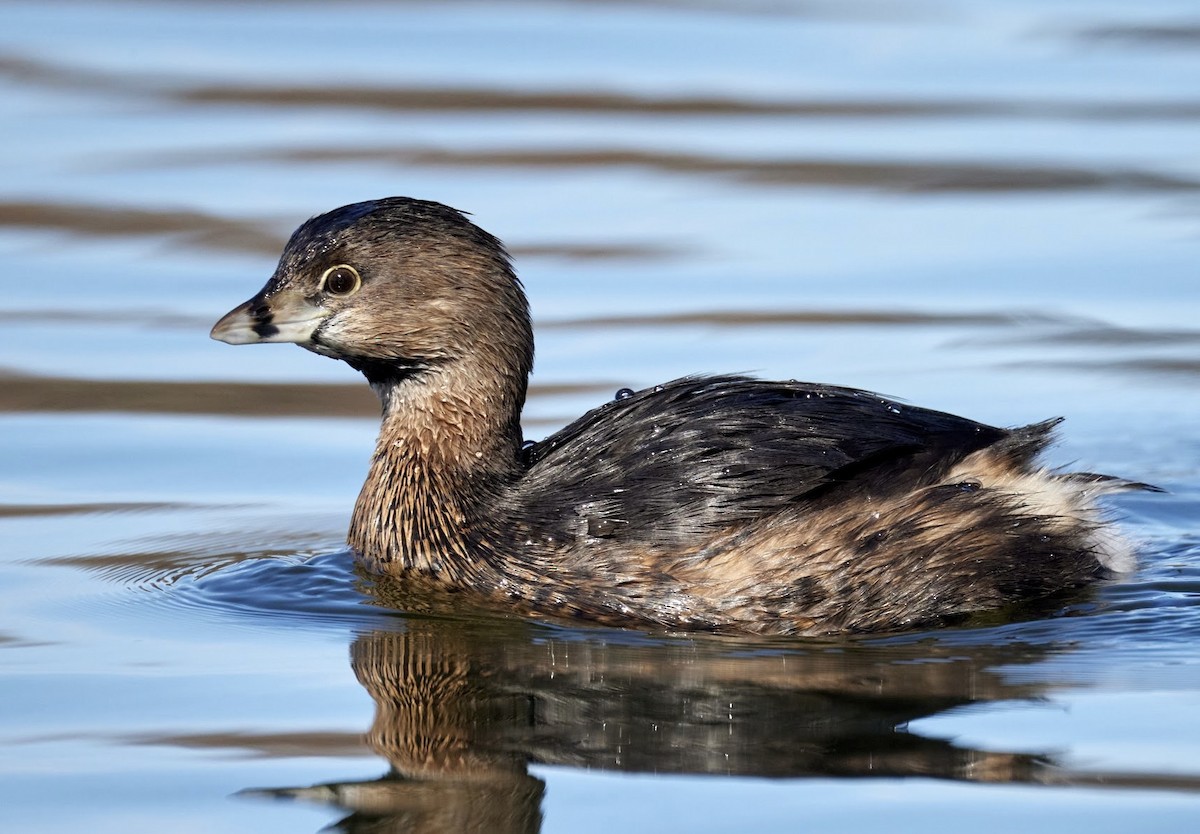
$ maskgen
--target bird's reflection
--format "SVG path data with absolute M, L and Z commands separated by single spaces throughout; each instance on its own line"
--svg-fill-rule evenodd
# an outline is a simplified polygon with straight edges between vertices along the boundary
M 1007 683 L 994 670 L 999 666 L 1034 662 L 1040 656 L 1027 647 L 991 647 L 954 650 L 916 641 L 900 645 L 781 643 L 714 638 L 652 640 L 621 632 L 554 630 L 514 620 L 457 620 L 413 617 L 399 630 L 362 634 L 350 648 L 354 673 L 376 703 L 376 715 L 368 735 L 369 745 L 392 765 L 390 773 L 375 781 L 268 790 L 269 795 L 323 800 L 352 812 L 336 828 L 343 831 L 486 832 L 497 834 L 539 831 L 543 783 L 526 769 L 532 763 L 636 772 L 768 776 L 922 776 L 982 782 L 1042 782 L 1053 766 L 1041 756 L 976 750 L 908 731 L 907 722 L 968 704 L 1039 696 L 1036 685 Z

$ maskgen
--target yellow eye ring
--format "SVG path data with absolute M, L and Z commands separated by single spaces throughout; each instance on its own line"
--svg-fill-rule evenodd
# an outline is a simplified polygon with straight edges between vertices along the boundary
M 341 264 L 329 268 L 323 273 L 319 287 L 325 292 L 334 296 L 347 296 L 352 294 L 360 288 L 362 282 L 358 271 L 352 266 L 345 264 Z

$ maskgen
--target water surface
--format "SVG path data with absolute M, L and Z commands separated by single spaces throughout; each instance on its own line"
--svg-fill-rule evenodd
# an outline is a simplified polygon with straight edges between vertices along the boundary
M 951 818 L 980 830 L 1190 831 L 1200 810 L 1200 328 L 1200 31 L 1192 2 L 825 2 L 147 3 L 1 3 L 0 249 L 7 267 L 0 311 L 0 738 L 4 818 L 16 831 L 318 831 L 930 831 Z M 1050 462 L 1151 481 L 1169 493 L 1118 497 L 1111 508 L 1143 553 L 1137 574 L 1016 622 L 859 640 L 754 640 L 578 628 L 425 605 L 384 591 L 355 571 L 342 537 L 373 442 L 377 404 L 349 368 L 286 346 L 231 350 L 206 338 L 213 320 L 261 286 L 290 230 L 310 214 L 388 193 L 435 199 L 465 210 L 511 246 L 534 308 L 539 350 L 524 430 L 539 438 L 614 394 L 701 370 L 852 384 L 1006 426 L 1067 415 Z

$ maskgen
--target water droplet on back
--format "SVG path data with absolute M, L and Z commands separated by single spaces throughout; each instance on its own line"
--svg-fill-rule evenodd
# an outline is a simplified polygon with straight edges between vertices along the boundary
M 619 401 L 631 398 L 635 392 L 629 388 L 622 388 L 616 391 L 614 399 Z

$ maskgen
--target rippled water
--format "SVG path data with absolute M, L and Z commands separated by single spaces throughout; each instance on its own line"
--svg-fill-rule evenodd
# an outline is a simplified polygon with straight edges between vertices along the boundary
M 989 832 L 1086 826 L 1093 831 L 1191 831 L 1200 809 L 1200 278 L 1200 19 L 1190 2 L 732 2 L 277 3 L 0 3 L 0 249 L 5 261 L 0 330 L 0 801 L 13 831 L 558 831 L 931 830 L 953 821 Z M 262 284 L 288 232 L 307 216 L 347 202 L 399 192 L 463 208 L 511 245 L 532 301 L 539 348 L 525 431 L 538 438 L 626 386 L 641 387 L 694 371 L 744 371 L 857 385 L 1002 425 L 1068 415 L 1053 461 L 1157 483 L 1167 495 L 1122 495 L 1112 507 L 1143 550 L 1138 574 L 1018 622 L 862 640 L 815 642 L 659 635 L 521 621 L 401 596 L 355 572 L 342 537 L 375 435 L 375 401 L 348 368 L 289 347 L 229 349 L 206 338 L 213 320 Z

